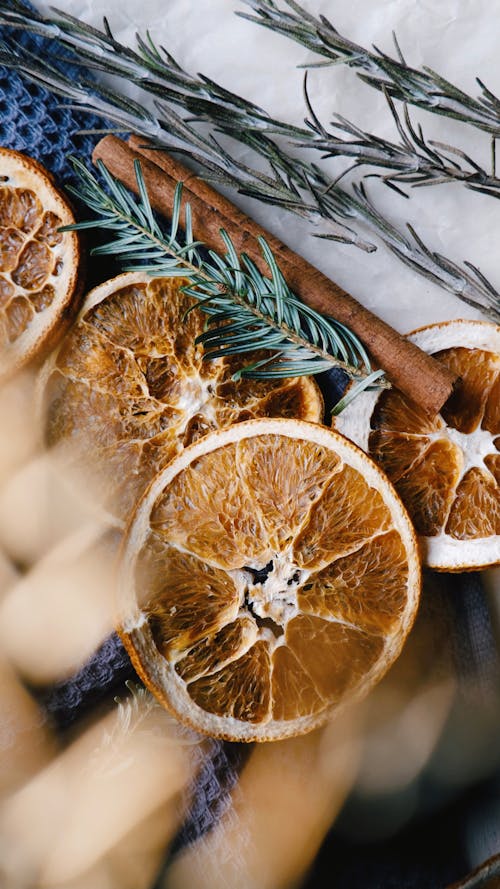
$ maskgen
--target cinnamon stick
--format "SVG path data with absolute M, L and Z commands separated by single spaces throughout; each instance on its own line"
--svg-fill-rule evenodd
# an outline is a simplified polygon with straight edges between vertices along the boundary
M 264 237 L 275 254 L 282 272 L 289 286 L 304 302 L 317 311 L 332 316 L 352 330 L 365 345 L 375 360 L 385 371 L 392 383 L 430 415 L 436 415 L 452 392 L 456 377 L 444 366 L 408 341 L 391 327 L 364 307 L 336 284 L 247 216 L 190 170 L 165 152 L 146 148 L 144 138 L 132 136 L 129 145 L 109 134 L 97 144 L 93 153 L 93 161 L 102 160 L 109 171 L 130 189 L 137 193 L 133 159 L 140 158 L 142 171 L 152 208 L 164 215 L 170 215 L 176 182 L 184 182 L 184 198 L 191 206 L 193 230 L 206 246 L 217 251 L 221 249 L 220 228 L 226 228 L 238 253 L 246 252 L 262 272 L 268 272 L 257 239 L 259 235 Z

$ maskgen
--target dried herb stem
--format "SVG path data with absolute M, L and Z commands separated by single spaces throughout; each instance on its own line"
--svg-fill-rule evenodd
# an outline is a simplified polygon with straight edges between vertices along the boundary
M 326 59 L 320 66 L 344 63 L 356 70 L 363 81 L 376 89 L 385 91 L 393 98 L 424 109 L 432 113 L 447 116 L 479 128 L 495 137 L 500 135 L 500 99 L 489 90 L 481 79 L 475 78 L 481 90 L 479 97 L 474 98 L 427 66 L 417 69 L 408 66 L 394 34 L 397 58 L 393 58 L 376 47 L 371 50 L 355 43 L 342 35 L 324 15 L 316 17 L 294 0 L 242 0 L 255 14 L 237 13 L 242 17 L 258 23 L 297 42 Z

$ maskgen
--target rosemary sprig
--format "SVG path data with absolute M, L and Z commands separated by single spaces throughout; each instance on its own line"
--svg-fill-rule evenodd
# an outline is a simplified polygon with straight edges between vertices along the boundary
M 0 23 L 17 28 L 29 28 L 32 32 L 50 39 L 56 39 L 69 50 L 77 50 L 88 66 L 123 77 L 127 77 L 151 94 L 185 106 L 192 113 L 210 117 L 215 103 L 218 117 L 225 106 L 230 124 L 242 124 L 245 129 L 284 135 L 304 146 L 317 148 L 328 156 L 341 155 L 356 158 L 356 165 L 369 164 L 392 170 L 394 174 L 383 177 L 388 184 L 399 181 L 419 185 L 461 180 L 469 187 L 498 196 L 500 179 L 488 173 L 468 155 L 454 147 L 432 142 L 426 143 L 420 128 L 418 132 L 412 126 L 405 107 L 405 127 L 397 114 L 388 87 L 382 86 L 403 142 L 398 145 L 371 135 L 340 118 L 332 126 L 355 137 L 355 141 L 347 141 L 337 134 L 328 133 L 319 123 L 306 96 L 312 118 L 307 122 L 309 130 L 291 125 L 270 117 L 266 112 L 205 77 L 194 77 L 183 70 L 165 49 L 159 50 L 148 33 L 145 41 L 137 35 L 139 53 L 114 41 L 105 18 L 105 32 L 101 32 L 63 11 L 57 11 L 58 19 L 47 21 L 37 14 L 28 15 L 21 3 L 11 0 L 12 9 L 0 7 Z M 126 100 L 123 109 L 142 114 L 145 110 Z M 272 5 L 277 17 L 280 11 Z M 253 16 L 240 16 L 256 20 Z M 458 158 L 466 164 L 456 163 Z
M 35 33 L 73 52 L 71 62 L 88 70 L 96 70 L 122 78 L 125 83 L 133 83 L 155 98 L 157 115 L 119 93 L 84 77 L 68 77 L 42 55 L 28 53 L 9 38 L 0 43 L 0 64 L 18 71 L 31 80 L 70 100 L 73 109 L 101 114 L 124 130 L 147 136 L 161 148 L 188 154 L 203 167 L 212 181 L 237 189 L 240 193 L 285 209 L 311 221 L 334 240 L 352 244 L 368 252 L 375 250 L 375 245 L 346 223 L 349 214 L 334 211 L 331 200 L 322 201 L 323 184 L 306 163 L 288 157 L 267 134 L 277 132 L 306 137 L 309 131 L 271 119 L 262 109 L 226 90 L 208 78 L 193 76 L 184 71 L 167 51 L 156 47 L 148 33 L 146 41 L 138 37 L 138 53 L 113 40 L 106 21 L 104 33 L 59 10 L 55 20 L 44 20 L 16 0 L 0 1 L 0 25 Z M 214 136 L 205 137 L 172 110 L 173 103 L 188 112 L 190 120 L 207 120 L 215 124 L 218 131 L 228 134 L 263 156 L 269 162 L 267 172 L 246 165 L 225 151 Z
M 396 39 L 393 34 L 398 59 L 394 59 L 376 47 L 371 51 L 345 38 L 323 14 L 317 17 L 307 11 L 295 0 L 281 0 L 282 6 L 274 0 L 242 0 L 255 14 L 237 13 L 242 17 L 289 37 L 327 60 L 319 65 L 343 63 L 358 70 L 361 79 L 376 89 L 386 91 L 391 97 L 434 113 L 444 115 L 477 127 L 494 136 L 500 135 L 500 99 L 491 92 L 480 79 L 475 78 L 482 91 L 478 98 L 472 97 L 429 67 L 425 66 L 420 70 L 407 65 Z
M 202 166 L 208 179 L 234 188 L 240 193 L 291 211 L 311 222 L 315 236 L 358 246 L 369 251 L 376 249 L 375 244 L 359 233 L 359 228 L 378 238 L 406 264 L 496 321 L 500 321 L 500 295 L 474 265 L 466 262 L 462 267 L 436 252 L 429 250 L 411 228 L 404 233 L 391 223 L 373 206 L 362 186 L 344 189 L 316 165 L 286 152 L 273 137 L 277 134 L 311 138 L 311 130 L 294 127 L 270 117 L 261 109 L 202 76 L 194 77 L 183 70 L 166 50 L 157 48 L 148 34 L 147 42 L 138 38 L 139 54 L 113 40 L 108 27 L 101 32 L 63 13 L 54 21 L 33 17 L 18 0 L 0 1 L 0 23 L 36 32 L 73 50 L 72 61 L 84 69 L 95 68 L 134 83 L 156 98 L 155 113 L 129 101 L 122 93 L 81 77 L 67 77 L 41 55 L 28 55 L 9 40 L 0 47 L 0 63 L 69 98 L 74 108 L 101 114 L 124 129 L 146 136 L 156 147 L 186 154 Z M 243 163 L 220 144 L 213 134 L 203 136 L 196 127 L 201 121 L 210 123 L 216 130 L 242 143 L 268 162 L 268 171 L 264 173 Z M 188 116 L 184 119 L 171 108 L 172 103 L 180 106 Z
M 376 176 L 393 189 L 407 197 L 400 185 L 419 187 L 455 182 L 461 183 L 472 190 L 500 198 L 500 178 L 490 174 L 465 152 L 450 145 L 438 141 L 425 139 L 421 125 L 414 126 L 411 120 L 407 103 L 403 103 L 403 114 L 399 114 L 395 104 L 388 92 L 384 89 L 385 97 L 401 141 L 397 143 L 365 131 L 337 113 L 331 123 L 331 130 L 326 129 L 314 112 L 307 90 L 307 71 L 304 80 L 304 93 L 309 115 L 306 121 L 313 137 L 302 141 L 297 137 L 297 145 L 306 148 L 312 147 L 322 152 L 323 158 L 340 156 L 352 159 L 353 163 L 342 173 L 341 178 L 355 169 L 365 166 L 380 168 L 384 173 L 368 173 L 365 178 Z
M 228 233 L 221 229 L 221 237 L 226 251 L 223 256 L 213 251 L 201 252 L 202 243 L 193 239 L 189 203 L 184 206 L 186 229 L 184 239 L 179 234 L 182 184 L 177 185 L 173 206 L 170 231 L 165 235 L 152 211 L 139 162 L 135 160 L 135 170 L 139 192 L 138 200 L 99 162 L 105 189 L 80 161 L 73 158 L 72 162 L 79 178 L 79 187 L 70 189 L 93 210 L 97 218 L 67 226 L 68 230 L 100 228 L 113 233 L 113 239 L 92 251 L 96 254 L 118 256 L 126 271 L 142 271 L 154 276 L 187 278 L 188 282 L 182 289 L 197 300 L 197 305 L 207 316 L 206 330 L 196 340 L 204 345 L 206 360 L 264 350 L 270 354 L 240 368 L 233 378 L 275 379 L 315 374 L 337 367 L 345 371 L 356 384 L 349 393 L 349 400 L 366 387 L 388 385 L 383 379 L 383 370 L 373 371 L 363 346 L 354 334 L 334 319 L 326 318 L 307 306 L 291 292 L 282 275 L 272 252 L 263 238 L 259 241 L 270 275 L 265 277 L 245 253 L 238 256 Z

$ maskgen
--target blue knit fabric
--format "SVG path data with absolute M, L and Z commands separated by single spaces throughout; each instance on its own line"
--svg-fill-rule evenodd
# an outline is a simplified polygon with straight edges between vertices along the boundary
M 0 145 L 25 152 L 40 162 L 54 175 L 59 185 L 76 184 L 76 178 L 68 159 L 68 155 L 78 155 L 83 162 L 90 162 L 92 150 L 99 136 L 82 135 L 79 131 L 103 127 L 103 120 L 92 114 L 77 114 L 67 107 L 64 100 L 41 87 L 22 78 L 16 72 L 0 66 Z M 42 38 L 0 27 L 0 37 L 8 45 L 14 41 L 28 51 L 38 52 L 42 48 L 53 58 L 53 53 Z M 69 62 L 60 62 L 68 55 L 63 50 L 58 56 L 57 63 L 62 70 L 69 74 L 74 70 Z

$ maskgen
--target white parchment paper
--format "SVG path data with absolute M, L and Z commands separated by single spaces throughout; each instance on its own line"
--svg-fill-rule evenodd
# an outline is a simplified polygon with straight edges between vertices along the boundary
M 305 113 L 300 65 L 319 58 L 298 44 L 237 17 L 235 11 L 249 9 L 236 0 L 57 0 L 55 5 L 99 27 L 105 13 L 118 40 L 133 44 L 135 32 L 150 29 L 157 43 L 165 45 L 186 69 L 208 75 L 281 118 L 301 124 Z M 479 75 L 491 90 L 500 95 L 500 56 L 498 52 L 498 0 L 356 0 L 302 0 L 310 12 L 326 14 L 342 34 L 366 46 L 373 44 L 393 54 L 391 31 L 395 31 L 408 63 L 414 66 L 429 65 L 473 95 L 479 91 L 474 78 Z M 404 266 L 381 245 L 375 254 L 367 255 L 354 248 L 312 238 L 309 225 L 290 214 L 234 194 L 234 201 L 366 305 L 403 332 L 434 321 L 460 317 L 482 317 L 468 306 Z M 498 288 L 500 284 L 500 264 L 497 244 L 500 219 L 500 202 L 453 184 L 414 189 L 408 201 L 371 179 L 369 189 L 379 208 L 401 227 L 410 221 L 429 247 L 456 261 L 467 259 L 477 264 Z M 309 76 L 309 90 L 316 112 L 327 123 L 333 112 L 340 113 L 369 131 L 397 140 L 397 134 L 383 96 L 361 82 L 352 70 L 342 65 L 312 71 Z M 462 147 L 487 166 L 490 153 L 489 137 L 474 128 L 413 108 L 412 120 L 422 123 L 426 136 Z M 243 154 L 244 149 L 235 144 L 234 151 Z

